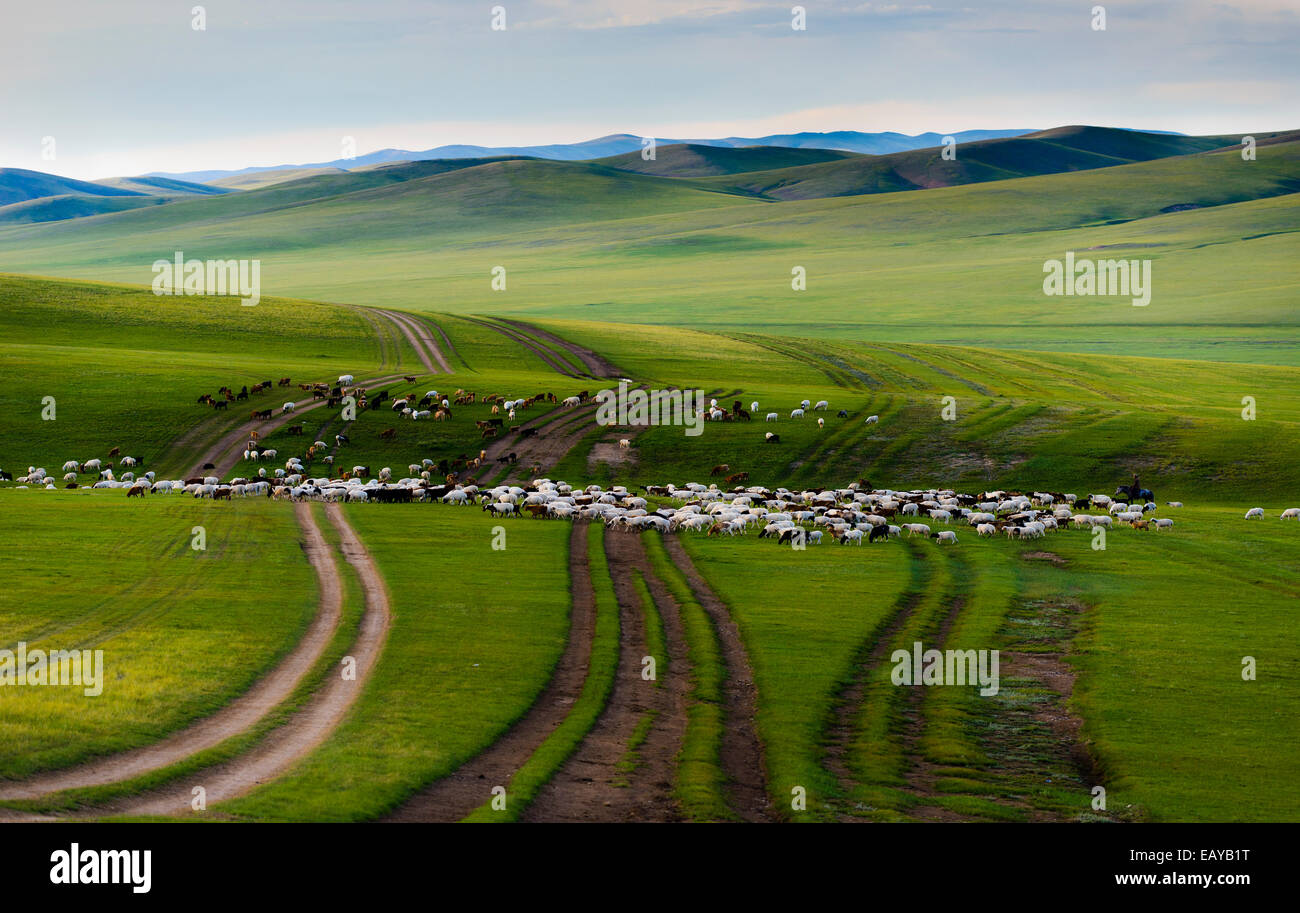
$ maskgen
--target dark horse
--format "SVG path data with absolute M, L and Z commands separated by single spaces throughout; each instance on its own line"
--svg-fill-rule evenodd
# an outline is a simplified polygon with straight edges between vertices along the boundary
M 1130 504 L 1139 501 L 1154 501 L 1154 495 L 1152 490 L 1138 487 L 1136 484 L 1129 486 L 1121 486 L 1116 488 L 1115 496 L 1126 495 Z

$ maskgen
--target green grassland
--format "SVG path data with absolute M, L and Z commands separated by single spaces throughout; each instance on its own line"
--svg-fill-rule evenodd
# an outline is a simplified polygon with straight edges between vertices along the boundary
M 295 387 L 213 414 L 196 396 L 288 374 L 296 382 L 417 374 L 384 387 L 395 395 L 462 389 L 514 397 L 612 386 L 583 374 L 575 355 L 523 328 L 547 359 L 493 328 L 518 318 L 600 354 L 639 385 L 703 390 L 722 405 L 760 403 L 753 421 L 628 431 L 591 426 L 549 475 L 576 483 L 709 483 L 719 462 L 763 485 L 994 488 L 1109 493 L 1136 471 L 1177 524 L 1161 534 L 1114 528 L 1099 552 L 1090 533 L 1066 529 L 1034 543 L 979 539 L 964 526 L 952 548 L 924 540 L 789 550 L 764 539 L 686 537 L 697 567 L 734 613 L 753 668 L 771 799 L 786 810 L 794 786 L 808 789 L 806 820 L 954 815 L 989 820 L 1294 820 L 1300 817 L 1295 621 L 1298 524 L 1277 521 L 1278 510 L 1300 504 L 1297 212 L 1300 142 L 1260 145 L 1258 160 L 1135 136 L 1127 150 L 1078 131 L 1023 159 L 1024 142 L 981 147 L 944 188 L 777 200 L 772 187 L 831 194 L 831 174 L 879 184 L 936 173 L 927 153 L 894 158 L 886 176 L 872 156 L 809 162 L 667 149 L 661 162 L 552 163 L 518 158 L 419 163 L 311 176 L 241 191 L 48 224 L 0 226 L 0 269 L 65 277 L 0 274 L 0 467 L 13 473 L 121 451 L 172 477 L 252 410 L 306 397 Z M 109 677 L 104 696 L 88 703 L 54 689 L 0 697 L 0 777 L 17 777 L 150 742 L 231 700 L 288 649 L 311 616 L 316 588 L 287 505 L 81 491 L 19 491 L 0 483 L 0 542 L 18 571 L 0 604 L 0 644 L 103 645 Z M 390 588 L 395 622 L 374 676 L 340 728 L 291 773 L 215 810 L 234 819 L 361 820 L 380 816 L 488 746 L 526 712 L 562 655 L 570 603 L 567 523 L 492 519 L 472 507 L 357 504 L 346 510 Z M 478 454 L 481 401 L 443 423 L 402 421 L 388 409 L 305 413 L 306 436 L 267 435 L 282 459 L 346 430 L 335 468 L 392 466 Z M 715 630 L 651 536 L 651 564 L 681 605 L 692 666 L 690 720 L 674 786 L 688 818 L 727 818 L 718 751 L 722 673 Z M 960 689 L 902 692 L 880 667 L 858 683 L 856 668 L 888 631 L 895 645 L 923 639 L 1056 662 L 1075 678 L 1068 699 L 1012 674 L 996 699 Z M 517 776 L 511 792 L 527 801 L 573 750 L 606 700 L 615 638 L 608 574 L 595 530 L 588 541 L 600 612 L 588 686 L 570 719 Z M 152 296 L 149 263 L 180 248 L 189 256 L 261 257 L 265 298 L 251 309 L 230 298 Z M 1072 249 L 1082 256 L 1152 258 L 1155 290 L 1148 308 L 1117 298 L 1047 298 L 1041 264 Z M 403 308 L 438 326 L 452 375 L 426 375 L 406 338 L 364 304 Z M 1069 712 L 1110 796 L 1104 815 L 1090 810 L 1086 778 L 1063 757 L 1044 718 Z M 627 460 L 592 464 L 594 444 L 633 435 Z M 828 411 L 789 418 L 801 399 L 829 401 Z M 207 526 L 208 552 L 188 550 L 192 526 Z M 508 290 L 490 290 L 494 265 L 507 266 Z M 791 290 L 791 267 L 807 268 L 807 291 Z M 997 179 L 1050 166 L 1090 169 Z M 1258 661 L 1258 680 L 1241 679 L 1243 656 Z M 497 523 L 508 531 L 505 552 L 489 545 Z M 835 703 L 856 682 L 859 707 Z M 554 407 L 536 405 L 516 421 L 535 420 Z M 848 785 L 829 764 L 842 751 Z
M 141 512 L 138 505 L 88 492 L 5 491 L 0 497 L 0 538 L 10 570 L 0 602 L 0 642 L 12 651 L 21 640 L 34 650 L 104 650 L 103 694 L 89 699 L 75 687 L 0 688 L 0 777 L 19 777 L 150 743 L 231 701 L 288 651 L 305 629 L 316 608 L 316 581 L 299 548 L 297 527 L 291 513 L 265 502 L 222 506 L 182 497 L 158 499 Z M 191 548 L 197 525 L 205 529 L 206 551 Z
M 300 179 L 261 189 L 58 223 L 0 228 L 0 268 L 144 284 L 153 260 L 182 248 L 189 256 L 260 257 L 266 294 L 427 310 L 658 324 L 882 342 L 919 342 L 1295 364 L 1295 191 L 1300 184 L 1300 142 L 1260 145 L 1256 161 L 1243 161 L 1235 147 L 1075 171 L 911 191 L 770 202 L 719 191 L 704 179 L 633 174 L 598 164 L 509 159 L 414 163 Z M 1042 264 L 1069 251 L 1152 259 L 1154 295 L 1148 307 L 1133 307 L 1127 297 L 1051 298 L 1042 294 Z M 490 272 L 497 265 L 507 269 L 507 290 L 492 290 Z M 807 290 L 791 290 L 791 269 L 806 269 Z M 857 158 L 790 169 L 846 168 Z M 1114 150 L 1136 158 L 1156 151 Z
M 340 728 L 290 774 L 241 798 L 215 807 L 223 814 L 250 818 L 292 820 L 361 820 L 390 810 L 415 791 L 451 771 L 489 745 L 523 714 L 544 686 L 563 649 L 570 606 L 567 565 L 569 525 L 560 522 L 508 525 L 505 550 L 492 549 L 493 523 L 475 508 L 436 507 L 425 510 L 391 510 L 362 504 L 347 517 L 375 557 L 389 589 L 395 616 L 383 656 L 359 701 Z

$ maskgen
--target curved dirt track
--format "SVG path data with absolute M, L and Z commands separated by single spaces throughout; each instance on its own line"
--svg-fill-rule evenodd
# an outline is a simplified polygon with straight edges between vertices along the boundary
M 522 333 L 509 327 L 487 320 L 461 314 L 462 319 L 484 326 L 512 340 L 535 354 L 546 364 L 558 373 L 571 378 L 579 378 L 583 376 L 574 371 L 562 361 Z
M 355 679 L 345 679 L 338 668 L 329 673 L 324 685 L 298 711 L 245 754 L 156 791 L 128 798 L 92 812 L 94 816 L 158 816 L 183 814 L 190 811 L 193 787 L 202 785 L 209 805 L 243 795 L 257 786 L 282 775 L 322 743 L 336 729 L 360 695 L 383 648 L 391 623 L 391 609 L 384 581 L 372 559 L 346 519 L 342 507 L 332 503 L 325 506 L 327 516 L 339 534 L 343 555 L 358 577 L 364 593 L 365 609 L 356 638 L 346 654 L 355 660 Z
M 588 374 L 594 378 L 610 378 L 621 377 L 623 373 L 617 366 L 593 351 L 576 344 L 555 334 L 522 321 L 500 317 L 501 321 L 542 340 L 565 350 L 576 357 L 581 362 Z
M 743 821 L 752 822 L 777 820 L 768 792 L 763 748 L 756 729 L 756 690 L 752 668 L 738 628 L 728 608 L 699 573 L 678 536 L 663 536 L 665 548 L 675 564 L 685 577 L 695 599 L 709 616 L 718 637 L 726 672 L 724 684 L 724 728 L 720 755 L 723 771 L 728 780 L 727 791 L 730 806 Z
M 381 315 L 398 328 L 411 345 L 428 373 L 452 373 L 452 368 L 446 360 L 438 344 L 434 339 L 427 325 L 421 320 L 413 316 L 400 312 L 375 308 L 370 308 L 371 312 Z
M 912 616 L 923 599 L 929 579 L 924 550 L 905 543 L 911 561 L 918 562 L 912 586 L 901 594 L 895 602 L 890 616 L 879 630 L 870 636 L 861 644 L 853 661 L 853 669 L 849 681 L 836 695 L 832 703 L 831 720 L 825 733 L 826 751 L 822 765 L 835 777 L 842 795 L 848 797 L 853 795 L 856 782 L 849 768 L 848 756 L 863 708 L 864 694 L 869 679 L 885 662 L 892 649 L 897 635 Z M 861 822 L 867 819 L 842 811 L 838 816 L 840 821 Z
M 604 538 L 606 556 L 619 607 L 620 635 L 616 678 L 608 703 L 573 755 L 540 792 L 524 816 L 525 821 L 564 822 L 678 822 L 683 816 L 674 795 L 676 760 L 685 736 L 690 665 L 678 607 L 655 577 L 639 534 L 608 531 Z M 634 581 L 634 570 L 641 571 L 663 623 L 667 656 L 655 656 L 658 684 L 642 680 L 642 658 L 649 654 L 645 614 Z M 649 718 L 649 731 L 636 749 L 635 762 L 629 764 L 629 742 Z
M 251 728 L 291 694 L 326 649 L 339 623 L 342 598 L 342 586 L 338 568 L 307 504 L 295 504 L 295 514 L 303 533 L 303 548 L 316 573 L 320 589 L 319 609 L 304 636 L 293 649 L 273 670 L 254 684 L 248 691 L 209 717 L 151 745 L 68 769 L 0 786 L 0 800 L 35 799 L 58 791 L 91 787 L 128 780 L 181 761 Z
M 452 822 L 461 820 L 492 798 L 490 790 L 495 786 L 506 786 L 515 773 L 563 720 L 582 691 L 588 672 L 595 626 L 596 606 L 587 557 L 587 524 L 574 522 L 570 539 L 569 568 L 572 592 L 571 620 L 567 642 L 550 681 L 525 715 L 489 747 L 447 776 L 435 782 L 403 804 L 383 820 L 399 822 Z
M 256 432 L 263 437 L 303 415 L 327 405 L 326 399 L 316 399 L 297 406 L 293 412 L 275 414 L 268 420 L 248 420 L 223 434 L 221 438 L 209 446 L 185 475 L 186 478 L 203 475 L 214 475 L 223 479 L 242 461 L 242 452 L 252 433 Z M 403 379 L 403 375 L 392 375 L 359 381 L 357 386 L 365 387 L 392 383 Z M 208 464 L 214 464 L 214 469 L 202 469 Z M 247 408 L 249 399 L 242 408 Z

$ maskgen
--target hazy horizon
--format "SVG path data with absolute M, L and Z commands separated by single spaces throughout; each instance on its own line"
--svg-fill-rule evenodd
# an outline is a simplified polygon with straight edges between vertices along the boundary
M 1263 132 L 1300 127 L 1300 16 L 1288 0 L 1196 0 L 1106 5 L 1106 30 L 1094 29 L 1093 3 L 1070 0 L 989 0 L 978 6 L 857 2 L 805 4 L 804 30 L 793 29 L 792 3 L 763 0 L 502 0 L 473 6 L 412 0 L 285 0 L 271 7 L 249 0 L 220 0 L 202 5 L 126 0 L 110 5 L 77 1 L 11 10 L 0 43 L 0 102 L 7 113 L 0 134 L 0 164 L 89 180 L 122 175 L 244 168 L 339 159 L 343 137 L 353 137 L 358 154 L 385 148 L 420 150 L 447 144 L 514 146 L 568 143 L 621 131 L 641 136 L 716 137 L 844 130 L 914 134 L 1035 124 L 1045 128 L 1075 123 L 1198 134 Z M 505 30 L 492 28 L 496 6 L 505 9 Z M 43 157 L 48 137 L 54 141 L 55 158 Z M 191 9 L 203 8 L 202 30 Z

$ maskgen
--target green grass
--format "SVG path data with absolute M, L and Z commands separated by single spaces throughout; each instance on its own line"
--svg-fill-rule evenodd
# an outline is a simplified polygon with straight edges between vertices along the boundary
M 766 754 L 771 795 L 778 808 L 790 808 L 791 790 L 801 785 L 807 792 L 807 811 L 790 813 L 795 820 L 824 820 L 829 816 L 839 788 L 821 764 L 821 741 L 832 698 L 849 678 L 852 659 L 860 644 L 873 638 L 910 580 L 908 553 L 900 548 L 842 548 L 834 545 L 810 546 L 801 551 L 777 547 L 769 541 L 686 535 L 682 538 L 701 572 L 730 609 L 740 631 L 753 668 L 757 690 L 757 726 Z
M 652 567 L 679 606 L 691 670 L 686 730 L 677 764 L 676 794 L 688 819 L 694 821 L 724 821 L 736 818 L 725 798 L 725 777 L 721 765 L 721 742 L 724 723 L 723 702 L 724 667 L 717 634 L 707 613 L 694 597 L 685 578 L 669 557 L 657 533 L 642 535 Z
M 213 504 L 173 495 L 142 502 L 84 492 L 13 491 L 0 496 L 6 556 L 12 571 L 0 600 L 0 623 L 6 650 L 23 640 L 31 648 L 104 650 L 104 693 L 91 699 L 73 687 L 0 689 L 0 776 L 19 778 L 152 743 L 232 701 L 288 652 L 306 628 L 316 609 L 316 581 L 298 546 L 299 534 L 291 513 L 269 503 Z M 193 527 L 205 527 L 207 551 L 192 550 Z
M 292 772 L 242 798 L 212 807 L 222 814 L 249 819 L 344 821 L 377 817 L 484 749 L 525 713 L 548 680 L 564 646 L 568 620 L 567 523 L 507 523 L 507 549 L 495 552 L 491 547 L 493 522 L 476 510 L 439 507 L 411 511 L 378 505 L 357 505 L 348 518 L 376 560 L 390 590 L 394 619 L 385 649 L 365 690 L 341 726 Z M 514 573 L 520 566 L 530 569 L 526 578 Z M 430 559 L 445 569 L 439 573 L 429 566 Z
M 619 611 L 603 549 L 603 526 L 590 523 L 586 532 L 589 567 L 596 598 L 596 620 L 587 675 L 582 691 L 563 720 L 515 774 L 506 790 L 506 808 L 497 812 L 488 801 L 465 820 L 471 822 L 499 822 L 516 821 L 536 797 L 538 792 L 556 773 L 577 748 L 595 723 L 608 701 L 618 669 L 619 649 Z
M 152 261 L 179 248 L 194 256 L 261 258 L 265 294 L 538 319 L 588 319 L 825 338 L 1039 349 L 1296 364 L 1294 233 L 1300 142 L 1260 146 L 1258 161 L 1244 163 L 1236 150 L 919 191 L 768 202 L 706 190 L 703 181 L 632 174 L 589 164 L 551 162 L 423 163 L 294 181 L 254 191 L 177 202 L 82 220 L 0 228 L 0 267 L 145 284 Z M 1096 249 L 1098 255 L 1152 258 L 1156 297 L 1146 309 L 1117 298 L 1047 298 L 1042 291 L 1044 260 Z M 793 169 L 806 175 L 872 161 L 856 158 Z M 491 269 L 507 267 L 507 291 L 492 290 Z M 791 269 L 807 270 L 807 291 L 791 290 Z M 1013 148 L 1030 140 L 1006 140 L 989 148 Z
M 35 800 L 2 803 L 7 806 L 35 813 L 52 813 L 99 806 L 121 797 L 140 794 L 229 761 L 252 748 L 262 738 L 300 709 L 338 666 L 356 637 L 363 610 L 363 598 L 360 586 L 355 576 L 346 572 L 341 574 L 344 595 L 338 627 L 327 647 L 290 696 L 244 733 L 232 737 L 209 749 L 190 756 L 180 762 L 132 779 L 93 788 L 68 790 Z M 339 537 L 332 525 L 325 520 L 319 507 L 313 507 L 323 538 L 334 547 L 338 547 Z

